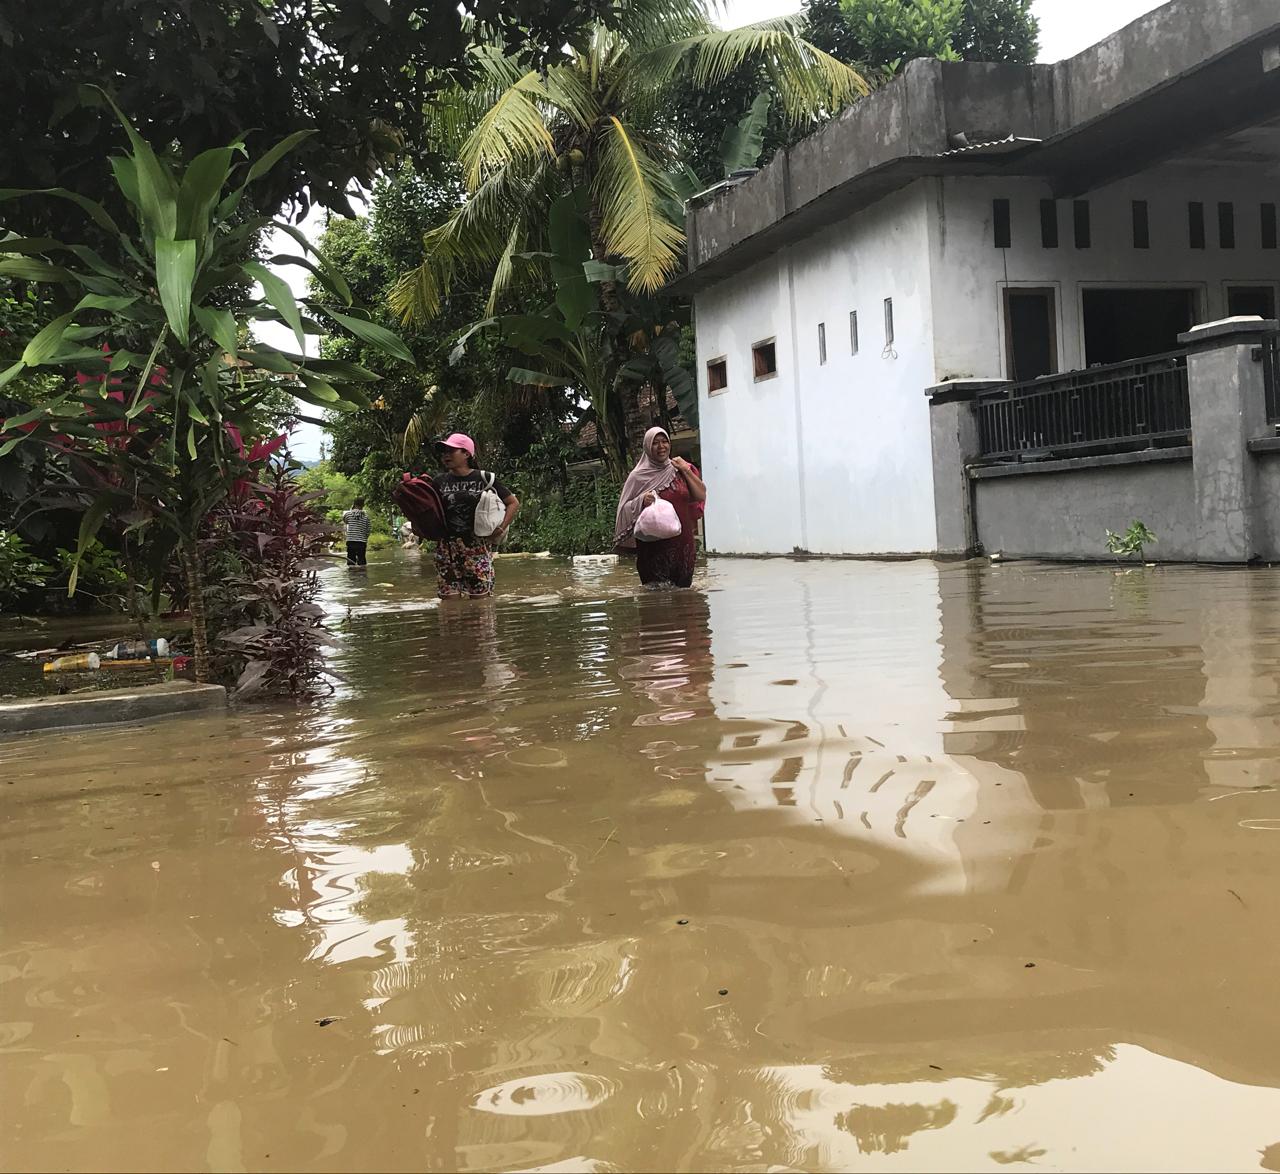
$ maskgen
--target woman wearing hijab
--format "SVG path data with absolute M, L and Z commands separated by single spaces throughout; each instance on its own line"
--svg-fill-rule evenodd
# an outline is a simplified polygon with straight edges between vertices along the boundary
M 696 525 L 704 507 L 706 488 L 696 467 L 679 457 L 672 458 L 670 439 L 664 428 L 652 427 L 644 437 L 644 454 L 627 478 L 621 494 L 616 516 L 615 547 L 619 553 L 635 553 L 640 581 L 646 585 L 669 584 L 678 587 L 690 587 L 692 580 L 696 554 Z M 635 528 L 640 512 L 660 497 L 673 505 L 681 524 L 681 534 L 657 541 L 636 541 Z

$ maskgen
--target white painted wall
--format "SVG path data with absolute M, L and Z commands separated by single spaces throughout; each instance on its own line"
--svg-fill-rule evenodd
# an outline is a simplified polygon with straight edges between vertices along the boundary
M 1280 200 L 1280 184 L 1259 165 L 1208 164 L 1190 161 L 1172 162 L 1088 193 L 1092 247 L 1074 248 L 1071 200 L 1059 201 L 1059 248 L 1046 250 L 1041 243 L 1039 201 L 1052 195 L 1046 182 L 1029 177 L 957 177 L 931 181 L 931 217 L 935 363 L 939 379 L 961 376 L 1008 378 L 1001 305 L 1003 286 L 1053 286 L 1056 291 L 1060 371 L 1085 367 L 1081 290 L 1105 284 L 1197 286 L 1203 322 L 1226 316 L 1226 285 L 1280 283 L 1280 252 L 1261 250 L 1260 203 Z M 998 251 L 993 244 L 992 200 L 1011 199 L 1012 248 Z M 1133 248 L 1131 204 L 1136 199 L 1148 201 L 1151 248 L 1143 250 Z M 1232 201 L 1235 206 L 1236 248 L 1225 251 L 1218 246 L 1217 202 Z M 1193 251 L 1189 245 L 1187 204 L 1194 199 L 1205 204 L 1206 249 Z
M 787 553 L 797 548 L 823 554 L 911 553 L 932 551 L 936 544 L 928 418 L 923 389 L 933 383 L 928 221 L 934 207 L 926 184 L 917 184 L 696 296 L 702 456 L 710 490 L 706 521 L 708 548 L 721 553 Z M 751 345 L 774 336 L 780 371 L 774 379 L 753 381 Z M 728 360 L 729 387 L 709 397 L 705 363 L 722 355 Z M 885 347 L 883 300 L 894 301 L 895 344 Z M 858 310 L 860 351 L 850 354 L 849 313 Z M 826 323 L 828 362 L 819 364 L 818 323 Z
M 787 553 L 802 545 L 795 389 L 785 254 L 771 258 L 695 297 L 702 473 L 709 488 L 704 530 L 708 549 L 726 553 Z M 760 382 L 752 381 L 752 343 L 775 336 L 780 369 L 776 378 Z M 728 389 L 712 396 L 707 391 L 707 361 L 722 356 L 727 360 Z
M 1007 378 L 1001 293 L 1005 284 L 1056 288 L 1060 370 L 1085 366 L 1081 291 L 1092 285 L 1193 285 L 1199 289 L 1202 322 L 1225 316 L 1228 284 L 1280 283 L 1280 252 L 1261 250 L 1260 203 L 1280 199 L 1280 186 L 1262 165 L 1178 160 L 1090 193 L 1091 248 L 1074 248 L 1071 201 L 1059 201 L 1059 248 L 1042 248 L 1038 202 L 1051 194 L 1045 181 L 1018 176 L 924 179 L 695 296 L 702 452 L 709 491 L 706 524 L 708 549 L 718 553 L 765 554 L 803 550 L 835 556 L 930 552 L 937 548 L 926 387 L 953 377 Z M 762 383 L 752 379 L 751 345 L 770 336 L 776 339 L 779 373 Z M 1007 251 L 993 248 L 992 203 L 994 198 L 1011 199 L 1013 244 Z M 1148 201 L 1151 248 L 1133 248 L 1131 205 L 1134 198 Z M 1189 248 L 1187 201 L 1204 202 L 1207 248 Z M 1218 246 L 1217 203 L 1235 203 L 1236 248 Z M 722 355 L 728 362 L 726 391 L 708 396 L 706 362 Z M 895 343 L 885 348 L 882 300 L 894 298 Z M 849 311 L 859 314 L 860 353 L 850 354 Z M 818 363 L 818 323 L 827 324 L 827 363 Z

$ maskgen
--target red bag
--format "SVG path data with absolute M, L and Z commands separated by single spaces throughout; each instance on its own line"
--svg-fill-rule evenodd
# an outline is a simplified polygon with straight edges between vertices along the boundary
M 414 532 L 423 540 L 439 540 L 448 537 L 444 501 L 428 476 L 417 476 L 405 472 L 401 483 L 393 488 L 391 494 L 393 501 L 410 523 Z

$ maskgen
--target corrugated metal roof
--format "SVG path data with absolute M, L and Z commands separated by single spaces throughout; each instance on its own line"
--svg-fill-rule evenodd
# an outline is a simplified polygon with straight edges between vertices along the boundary
M 953 148 L 938 154 L 939 158 L 954 157 L 965 155 L 998 155 L 1007 154 L 1039 144 L 1044 140 L 1038 138 L 1018 136 L 1011 134 L 1004 138 L 975 143 Z

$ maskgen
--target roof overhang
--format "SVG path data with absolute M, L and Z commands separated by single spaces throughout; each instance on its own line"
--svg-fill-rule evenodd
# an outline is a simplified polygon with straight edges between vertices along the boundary
M 1217 140 L 1280 118 L 1280 4 L 1275 0 L 1174 0 L 1071 59 L 1052 65 L 1021 66 L 915 60 L 895 79 L 774 160 L 753 178 L 720 191 L 687 214 L 688 270 L 675 285 L 686 293 L 705 287 L 925 176 L 1005 174 L 1042 176 L 1059 197 L 1075 196 Z

